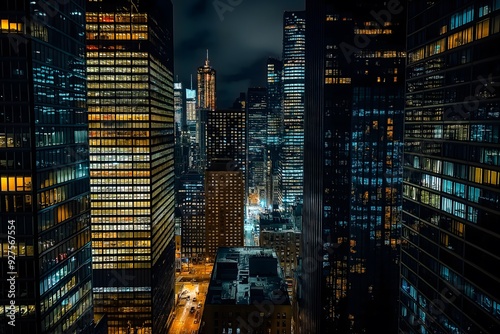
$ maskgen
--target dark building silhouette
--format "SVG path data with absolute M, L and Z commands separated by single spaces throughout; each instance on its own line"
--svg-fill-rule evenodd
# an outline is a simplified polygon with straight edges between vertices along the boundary
M 400 293 L 399 333 L 500 333 L 500 275 L 498 270 L 500 262 L 500 203 L 500 162 L 499 155 L 500 109 L 499 94 L 500 68 L 500 1 L 411 1 L 408 8 L 407 65 L 405 123 L 404 193 Z
M 341 4 L 333 1 L 311 1 L 307 3 L 306 56 L 306 90 L 304 184 L 302 268 L 298 290 L 299 312 L 298 323 L 301 333 L 356 333 L 395 332 L 397 327 L 397 291 L 402 195 L 402 158 L 405 45 L 405 13 L 393 14 L 390 20 L 380 23 L 374 13 L 388 9 L 382 1 L 355 1 Z
M 93 307 L 91 273 L 90 192 L 87 112 L 86 108 L 85 39 L 85 0 L 70 0 L 54 9 L 47 6 L 48 1 L 20 1 L 0 1 L 0 71 L 1 75 L 0 94 L 0 215 L 2 254 L 0 258 L 0 332 L 8 334 L 21 333 L 93 333 Z
M 107 1 L 89 1 L 87 5 L 87 59 L 89 126 L 89 142 L 91 158 L 92 226 L 93 256 L 93 287 L 96 313 L 107 313 L 109 333 L 151 332 L 166 333 L 171 322 L 174 303 L 175 242 L 174 235 L 174 110 L 172 4 L 168 1 L 154 3 L 122 0 Z

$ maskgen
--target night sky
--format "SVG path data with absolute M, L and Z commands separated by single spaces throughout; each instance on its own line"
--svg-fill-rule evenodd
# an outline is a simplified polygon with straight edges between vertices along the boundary
M 283 14 L 284 11 L 305 10 L 304 0 L 172 0 L 174 8 L 174 26 L 175 74 L 181 82 L 189 86 L 190 74 L 193 74 L 193 87 L 196 87 L 196 72 L 198 67 L 204 64 L 207 48 L 212 67 L 217 71 L 217 108 L 229 108 L 241 92 L 246 92 L 249 86 L 265 86 L 266 61 L 269 56 L 281 59 Z M 213 5 L 217 2 L 221 4 L 227 4 L 233 11 L 226 11 L 220 15 Z M 231 7 L 230 2 L 240 5 Z

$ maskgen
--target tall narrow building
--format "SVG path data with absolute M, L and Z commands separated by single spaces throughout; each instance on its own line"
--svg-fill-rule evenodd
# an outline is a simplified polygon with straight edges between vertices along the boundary
M 216 110 L 216 71 L 211 67 L 209 59 L 208 50 L 207 51 L 206 59 L 204 65 L 198 68 L 197 77 L 197 103 L 196 105 L 197 109 L 201 109 Z
M 205 233 L 205 202 L 204 179 L 204 175 L 191 171 L 182 175 L 178 181 L 179 186 L 176 193 L 177 197 L 177 205 L 181 215 L 181 254 L 182 258 L 187 258 L 190 263 L 203 260 L 205 255 L 206 246 Z
M 500 84 L 500 1 L 453 1 L 443 0 L 434 2 L 422 1 L 409 2 L 407 45 L 408 49 L 407 78 L 406 82 L 404 191 L 400 293 L 400 312 L 399 333 L 500 333 L 500 275 L 498 270 L 500 263 L 500 158 Z
M 356 333 L 397 332 L 398 273 L 402 195 L 402 154 L 404 91 L 405 35 L 404 13 L 393 14 L 390 21 L 380 23 L 374 14 L 388 9 L 383 1 L 354 1 L 350 3 L 320 0 L 308 2 L 307 12 L 306 95 L 305 152 L 304 180 L 302 280 L 298 297 L 300 309 L 298 322 L 302 333 Z M 364 40 L 363 48 L 359 47 L 359 40 Z M 403 4 L 398 4 L 397 9 L 403 11 Z
M 267 89 L 263 87 L 250 87 L 248 90 L 246 103 L 247 113 L 247 129 L 248 133 L 247 137 L 248 159 L 248 178 L 247 182 L 249 190 L 249 193 L 253 193 L 258 202 L 264 205 L 267 200 L 266 187 L 267 145 L 267 131 L 268 127 L 267 122 L 268 117 L 267 98 Z
M 304 134 L 305 60 L 306 49 L 305 43 L 306 19 L 305 21 L 305 11 L 284 12 L 283 49 L 283 112 L 284 118 L 282 158 L 282 181 L 283 203 L 286 207 L 302 202 L 303 192 Z
M 267 132 L 267 163 L 266 167 L 267 179 L 267 208 L 274 205 L 278 207 L 282 205 L 282 160 L 283 128 L 284 124 L 283 111 L 283 81 L 282 77 L 283 67 L 283 62 L 274 58 L 269 58 L 267 62 L 267 105 L 268 109 Z
M 267 61 L 267 107 L 269 111 L 268 114 L 267 141 L 268 145 L 279 145 L 282 141 L 283 119 L 283 87 L 282 82 L 283 62 L 274 58 L 269 58 Z
M 170 1 L 150 3 L 117 0 L 102 2 L 89 1 L 87 7 L 87 58 L 91 189 L 92 207 L 93 285 L 96 313 L 106 313 L 108 317 L 109 333 L 167 333 L 174 305 L 174 267 L 175 259 L 174 222 L 174 121 L 172 5 Z
M 93 333 L 90 227 L 90 193 L 85 65 L 84 59 L 85 45 L 85 0 L 70 0 L 55 8 L 48 7 L 49 1 L 19 1 L 0 1 L 0 215 L 2 254 L 0 258 L 0 332 L 8 334 L 27 333 Z

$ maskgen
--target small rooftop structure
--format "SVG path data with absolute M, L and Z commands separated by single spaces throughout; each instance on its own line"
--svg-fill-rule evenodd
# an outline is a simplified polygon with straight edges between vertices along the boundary
M 268 300 L 275 304 L 284 305 L 289 305 L 290 302 L 287 290 L 287 284 L 282 271 L 275 251 L 272 249 L 257 247 L 237 247 L 233 248 L 225 247 L 218 248 L 218 250 L 207 295 L 206 304 L 225 304 L 248 305 L 258 301 Z

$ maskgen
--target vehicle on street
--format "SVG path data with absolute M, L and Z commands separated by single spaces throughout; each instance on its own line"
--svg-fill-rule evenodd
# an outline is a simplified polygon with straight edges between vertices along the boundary
M 190 310 L 190 313 L 194 313 L 195 312 L 195 308 L 193 305 Z
M 196 307 L 201 308 L 202 307 L 202 303 L 201 302 L 197 304 L 199 305 Z
M 191 300 L 194 302 L 198 301 L 197 300 L 197 298 L 195 297 Z

